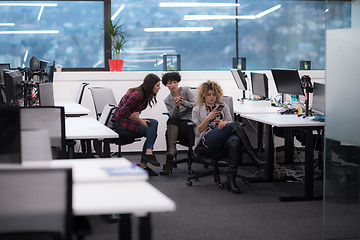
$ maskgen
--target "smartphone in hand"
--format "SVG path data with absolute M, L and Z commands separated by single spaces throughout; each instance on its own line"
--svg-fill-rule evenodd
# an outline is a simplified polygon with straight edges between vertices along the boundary
M 221 111 L 223 110 L 224 106 L 225 105 L 219 105 L 216 107 L 216 111 L 220 112 Z

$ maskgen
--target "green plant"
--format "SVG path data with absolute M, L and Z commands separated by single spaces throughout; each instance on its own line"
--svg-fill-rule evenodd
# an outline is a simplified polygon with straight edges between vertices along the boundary
M 119 57 L 121 52 L 125 52 L 125 46 L 127 41 L 126 38 L 127 34 L 123 31 L 124 25 L 125 24 L 121 24 L 119 20 L 114 23 L 110 20 L 109 22 L 104 23 L 103 34 L 103 36 L 108 36 L 111 40 L 111 47 L 112 59 L 119 59 Z

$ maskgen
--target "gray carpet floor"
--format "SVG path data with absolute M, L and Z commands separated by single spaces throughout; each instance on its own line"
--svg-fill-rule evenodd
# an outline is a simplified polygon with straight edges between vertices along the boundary
M 303 182 L 269 182 L 244 184 L 238 181 L 245 193 L 241 194 L 233 194 L 224 189 L 219 189 L 210 176 L 193 183 L 191 187 L 187 186 L 186 179 L 189 175 L 186 164 L 181 164 L 168 176 L 150 177 L 149 182 L 169 197 L 175 201 L 177 209 L 173 212 L 152 214 L 152 239 L 179 240 L 205 240 L 230 239 L 253 240 L 269 239 L 286 240 L 308 240 L 322 239 L 322 201 L 284 202 L 280 202 L 278 197 L 282 196 L 299 195 L 303 194 Z M 117 239 L 117 223 L 107 223 L 102 216 L 91 216 L 89 218 L 92 228 L 92 234 L 85 239 L 92 240 L 104 240 Z M 316 195 L 322 195 L 322 181 L 316 181 L 314 186 Z M 125 154 L 124 157 L 134 162 L 138 162 L 141 157 L 137 154 Z M 134 239 L 137 239 L 137 218 L 133 217 L 133 225 Z M 197 172 L 204 171 L 203 165 L 193 164 L 193 170 Z M 158 153 L 157 158 L 161 163 L 165 163 L 165 154 Z M 159 172 L 161 168 L 152 167 L 155 171 Z M 227 177 L 223 176 L 221 180 L 225 181 Z M 246 171 L 252 171 L 251 167 Z

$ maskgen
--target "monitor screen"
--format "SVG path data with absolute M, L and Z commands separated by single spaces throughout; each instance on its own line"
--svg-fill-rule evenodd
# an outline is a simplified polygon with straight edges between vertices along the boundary
M 238 88 L 242 90 L 247 90 L 247 83 L 244 75 L 242 71 L 238 69 L 231 69 L 231 72 Z
M 278 93 L 296 95 L 304 95 L 304 92 L 301 83 L 300 77 L 298 71 L 299 70 L 287 69 L 271 69 L 271 70 L 274 80 Z
M 47 83 L 40 83 L 39 86 L 39 96 L 40 106 L 54 106 L 54 100 L 53 87 L 53 83 L 49 82 Z
M 18 70 L 6 70 L 4 71 L 5 87 L 5 91 L 6 99 L 8 104 L 15 104 L 21 97 L 23 91 L 22 82 L 22 73 Z
M 39 61 L 36 57 L 33 56 L 30 60 L 29 66 L 31 70 L 38 70 L 40 66 L 40 62 Z
M 268 97 L 268 79 L 265 73 L 259 73 L 251 72 L 251 79 L 252 89 L 253 95 L 257 95 L 258 96 L 262 99 L 267 99 Z
M 312 105 L 312 111 L 317 114 L 324 115 L 325 115 L 325 84 L 321 83 L 314 82 L 313 96 Z
M 21 154 L 20 131 L 20 108 L 17 106 L 0 105 L 0 130 L 1 128 L 0 135 L 0 163 L 21 163 Z

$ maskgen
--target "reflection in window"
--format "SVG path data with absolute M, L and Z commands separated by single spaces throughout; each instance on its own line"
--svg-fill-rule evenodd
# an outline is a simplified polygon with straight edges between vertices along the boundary
M 104 50 L 103 43 L 101 39 L 101 31 L 104 15 L 104 2 L 57 1 L 59 2 L 41 1 L 37 2 L 33 1 L 21 2 L 14 1 L 4 2 L 0 1 L 0 62 L 10 62 L 12 67 L 20 67 L 29 66 L 29 61 L 32 56 L 50 61 L 55 60 L 57 64 L 72 68 L 91 67 L 104 67 Z

